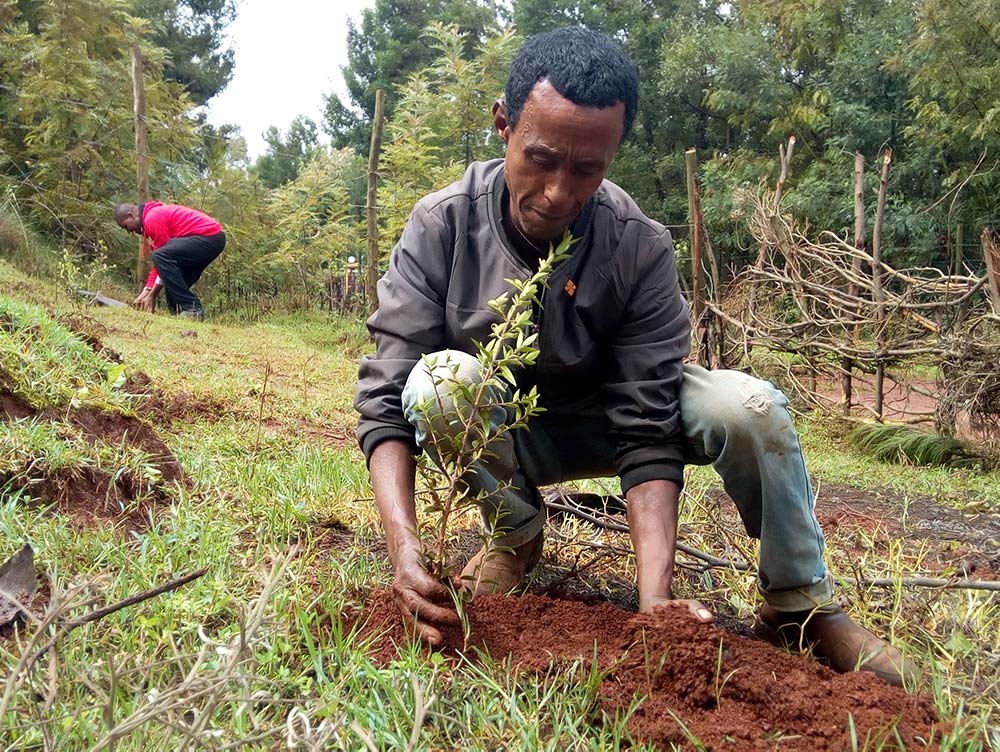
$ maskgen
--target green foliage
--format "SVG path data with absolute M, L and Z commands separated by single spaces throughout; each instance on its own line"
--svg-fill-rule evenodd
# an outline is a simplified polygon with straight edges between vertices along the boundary
M 420 197 L 457 179 L 470 161 L 495 157 L 500 144 L 492 128 L 491 105 L 502 91 L 509 62 L 519 41 L 512 33 L 503 33 L 490 38 L 470 57 L 465 53 L 469 38 L 457 27 L 437 24 L 430 27 L 426 34 L 429 49 L 437 50 L 438 56 L 430 66 L 414 74 L 400 90 L 400 99 L 395 116 L 386 129 L 385 147 L 380 162 L 380 171 L 383 177 L 381 225 L 388 242 L 382 245 L 387 251 L 399 236 L 413 206 Z
M 73 248 L 92 256 L 103 239 L 115 263 L 135 253 L 111 219 L 110 212 L 116 198 L 132 198 L 135 179 L 132 98 L 129 44 L 135 39 L 142 40 L 148 30 L 113 0 L 48 0 L 34 4 L 15 5 L 6 25 L 0 26 L 0 151 L 4 156 L 0 167 L 7 176 L 26 219 L 58 240 L 60 246 Z M 142 43 L 146 72 L 147 119 L 152 156 L 151 184 L 156 185 L 159 176 L 170 169 L 171 160 L 194 143 L 194 123 L 185 115 L 192 105 L 178 85 L 162 80 L 164 57 L 161 49 Z
M 358 175 L 356 157 L 349 149 L 334 151 L 317 151 L 295 180 L 272 194 L 269 206 L 277 222 L 276 235 L 279 243 L 273 252 L 262 256 L 257 263 L 273 272 L 290 271 L 300 284 L 305 301 L 322 299 L 328 275 L 341 272 L 350 255 L 358 256 L 364 245 L 364 226 L 358 223 L 356 214 L 350 205 L 349 181 Z
M 857 426 L 849 435 L 850 442 L 858 449 L 882 461 L 923 466 L 969 467 L 979 463 L 980 458 L 973 454 L 964 443 L 959 440 L 905 425 L 873 423 L 864 423 Z
M 222 48 L 227 25 L 236 17 L 236 0 L 133 0 L 134 15 L 148 20 L 152 28 L 151 42 L 169 52 L 163 78 L 181 84 L 193 102 L 201 106 L 225 88 L 231 78 L 234 65 L 234 50 Z
M 327 98 L 324 127 L 336 147 L 351 146 L 361 154 L 367 154 L 370 136 L 370 121 L 373 114 L 376 90 L 382 89 L 386 94 L 385 113 L 391 119 L 396 107 L 396 90 L 410 75 L 431 65 L 436 57 L 436 51 L 425 43 L 423 36 L 428 26 L 434 22 L 457 26 L 466 39 L 465 55 L 470 55 L 477 45 L 483 43 L 497 31 L 498 6 L 481 0 L 376 0 L 373 8 L 364 8 L 360 25 L 349 19 L 347 37 L 348 63 L 342 70 L 350 101 L 344 102 L 335 92 Z
M 317 150 L 318 140 L 317 125 L 309 118 L 301 115 L 294 118 L 285 135 L 274 126 L 269 127 L 263 136 L 267 145 L 266 152 L 256 161 L 254 168 L 264 185 L 269 188 L 277 188 L 296 178 L 302 168 Z
M 0 386 L 37 408 L 76 406 L 86 404 L 98 407 L 116 406 L 120 409 L 129 409 L 130 397 L 122 393 L 122 369 L 96 354 L 87 343 L 63 325 L 55 321 L 42 309 L 0 296 Z

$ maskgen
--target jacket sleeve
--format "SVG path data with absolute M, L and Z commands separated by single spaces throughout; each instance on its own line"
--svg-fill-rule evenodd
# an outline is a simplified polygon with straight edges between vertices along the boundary
M 376 445 L 387 439 L 401 439 L 415 445 L 413 428 L 404 418 L 401 402 L 402 389 L 411 370 L 423 354 L 437 351 L 445 348 L 445 309 L 453 243 L 441 222 L 418 203 L 391 254 L 388 269 L 377 285 L 379 308 L 368 320 L 367 326 L 375 341 L 376 354 L 363 357 L 360 363 L 354 406 L 360 414 L 356 436 L 367 460 Z
M 638 244 L 643 246 L 638 253 L 628 254 L 619 278 L 637 280 L 632 290 L 622 289 L 624 316 L 611 347 L 610 360 L 613 364 L 610 378 L 605 382 L 604 401 L 612 427 L 612 438 L 616 447 L 616 467 L 621 478 L 623 493 L 639 483 L 656 479 L 669 479 L 683 486 L 683 428 L 681 423 L 679 394 L 683 376 L 683 361 L 690 351 L 690 324 L 687 305 L 680 290 L 669 231 L 663 230 L 659 236 Z

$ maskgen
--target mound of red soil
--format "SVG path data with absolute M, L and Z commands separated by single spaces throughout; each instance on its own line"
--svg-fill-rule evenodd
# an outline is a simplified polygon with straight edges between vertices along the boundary
M 550 669 L 582 660 L 587 667 L 594 659 L 603 676 L 598 699 L 599 710 L 607 717 L 624 716 L 637 698 L 641 699 L 627 726 L 636 738 L 666 749 L 674 745 L 694 749 L 693 736 L 708 750 L 851 750 L 851 724 L 860 748 L 936 748 L 942 729 L 930 700 L 893 687 L 866 673 L 838 674 L 810 660 L 780 651 L 767 643 L 695 621 L 683 607 L 666 607 L 649 614 L 634 614 L 609 604 L 592 605 L 528 594 L 519 597 L 489 596 L 478 598 L 466 606 L 471 633 L 466 641 L 460 629 L 447 629 L 439 651 L 456 657 L 460 654 L 474 661 L 481 650 L 498 660 L 509 658 L 526 683 Z M 373 592 L 365 609 L 356 618 L 363 626 L 360 634 L 374 639 L 370 656 L 378 665 L 386 665 L 398 656 L 398 646 L 413 640 L 393 604 L 390 590 Z
M 138 398 L 138 411 L 157 423 L 165 425 L 203 421 L 213 423 L 219 420 L 225 415 L 234 413 L 232 406 L 221 400 L 197 396 L 187 391 L 179 391 L 167 393 L 155 386 L 149 376 L 140 370 L 129 374 L 124 385 L 125 392 Z

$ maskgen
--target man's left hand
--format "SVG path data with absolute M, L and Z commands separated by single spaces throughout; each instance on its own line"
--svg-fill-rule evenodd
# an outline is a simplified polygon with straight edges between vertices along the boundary
M 682 608 L 686 607 L 691 614 L 699 621 L 706 624 L 714 622 L 714 615 L 707 607 L 698 600 L 690 599 L 680 599 L 676 600 L 663 598 L 655 600 L 643 609 L 644 612 L 649 612 L 659 608 Z

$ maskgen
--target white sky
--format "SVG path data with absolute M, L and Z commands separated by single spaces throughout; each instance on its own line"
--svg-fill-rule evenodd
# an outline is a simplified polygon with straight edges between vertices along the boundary
M 228 123 L 239 126 L 246 141 L 251 160 L 263 153 L 265 146 L 262 134 L 272 124 L 284 132 L 297 114 L 307 115 L 321 125 L 324 95 L 334 91 L 346 96 L 340 68 L 347 63 L 346 41 L 348 17 L 359 23 L 363 9 L 375 6 L 372 0 L 237 0 L 237 18 L 230 24 L 229 34 L 235 54 L 234 74 L 228 86 L 207 104 L 208 121 L 217 126 Z

